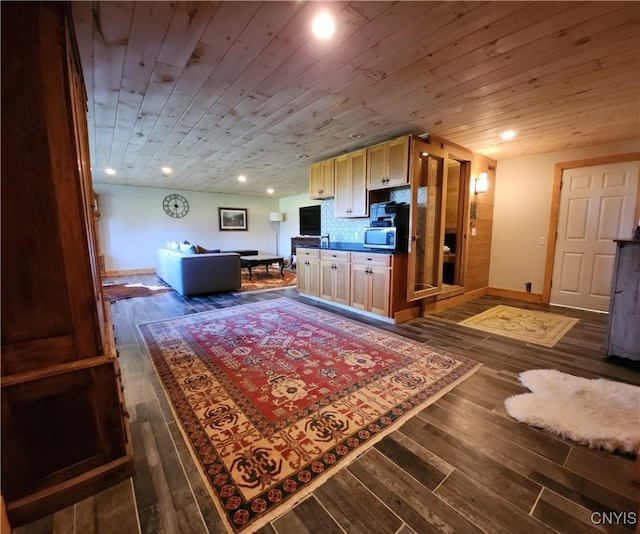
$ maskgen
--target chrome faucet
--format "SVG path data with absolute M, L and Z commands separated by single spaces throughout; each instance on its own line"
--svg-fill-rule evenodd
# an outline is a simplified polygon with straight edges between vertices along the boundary
M 324 239 L 326 239 L 327 243 L 327 247 L 325 248 L 329 249 L 330 247 L 330 235 L 328 232 L 327 234 L 323 235 L 320 236 L 320 248 L 323 248 L 322 245 Z

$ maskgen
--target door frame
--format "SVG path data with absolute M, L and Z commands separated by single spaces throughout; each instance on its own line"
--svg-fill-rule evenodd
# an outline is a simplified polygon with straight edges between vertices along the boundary
M 557 237 L 557 228 L 559 213 L 561 194 L 562 175 L 565 170 L 569 169 L 633 161 L 640 161 L 640 152 L 630 153 L 563 162 L 555 164 L 550 216 L 550 220 L 548 230 L 546 259 L 543 285 L 542 302 L 549 305 L 551 298 L 551 289 Z M 639 183 L 636 198 L 634 213 L 634 220 L 640 219 L 640 181 Z

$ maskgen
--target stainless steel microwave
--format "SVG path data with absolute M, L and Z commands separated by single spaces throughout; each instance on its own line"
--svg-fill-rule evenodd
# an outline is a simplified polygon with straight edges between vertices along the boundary
M 397 227 L 369 227 L 364 229 L 364 246 L 368 248 L 375 248 L 396 250 L 397 244 Z

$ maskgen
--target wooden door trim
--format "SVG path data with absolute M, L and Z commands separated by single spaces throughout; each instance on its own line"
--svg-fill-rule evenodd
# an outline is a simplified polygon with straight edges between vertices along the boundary
M 550 220 L 548 228 L 547 246 L 542 298 L 542 302 L 547 304 L 550 303 L 552 277 L 557 237 L 557 228 L 559 213 L 562 177 L 564 171 L 569 169 L 602 165 L 613 163 L 636 161 L 640 161 L 640 152 L 629 153 L 556 163 L 554 170 L 554 179 L 552 193 L 550 215 Z M 635 221 L 640 217 L 640 183 L 637 192 L 635 211 Z

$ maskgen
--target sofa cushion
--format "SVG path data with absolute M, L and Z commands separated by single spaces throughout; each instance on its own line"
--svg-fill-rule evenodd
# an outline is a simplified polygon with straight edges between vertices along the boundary
M 191 244 L 187 242 L 180 243 L 179 250 L 179 251 L 184 254 L 197 254 L 196 246 Z

